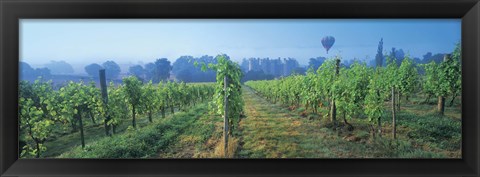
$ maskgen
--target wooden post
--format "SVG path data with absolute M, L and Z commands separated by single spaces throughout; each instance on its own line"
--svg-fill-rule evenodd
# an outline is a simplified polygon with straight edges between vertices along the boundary
M 84 132 L 82 117 L 80 112 L 77 113 L 77 118 L 79 121 L 80 126 L 81 142 L 82 148 L 85 148 Z
M 132 124 L 133 128 L 137 129 L 136 128 L 136 110 L 135 106 L 132 106 L 132 115 L 133 119 L 132 120 Z
M 332 95 L 332 99 L 331 112 L 330 117 L 331 115 L 331 119 L 333 123 L 333 128 L 335 131 L 337 126 L 336 115 L 336 111 L 335 96 L 334 96 L 335 94 L 333 90 Z M 340 63 L 340 59 L 337 58 L 336 61 L 335 71 L 334 78 L 336 78 L 338 76 L 339 72 Z
M 377 127 L 378 137 L 381 137 L 382 135 L 381 119 L 381 117 L 380 115 L 377 119 Z M 380 97 L 380 93 L 378 89 L 376 92 L 376 93 L 378 97 Z M 373 134 L 375 138 L 375 131 L 372 125 Z M 395 109 L 395 106 L 392 107 Z
M 395 89 L 393 86 L 391 90 L 392 96 L 392 115 L 393 121 L 392 119 L 393 128 L 393 132 L 392 130 L 393 136 L 393 138 L 396 139 L 396 120 L 395 105 Z
M 105 106 L 105 111 L 108 112 L 108 95 L 106 82 L 105 69 L 101 69 L 100 71 L 99 69 L 100 82 L 102 98 L 103 102 Z M 107 114 L 105 118 L 104 124 L 105 128 L 105 132 L 107 136 L 110 136 L 110 125 L 109 127 L 108 122 L 110 119 L 110 115 Z
M 226 76 L 224 76 L 224 94 L 225 92 L 224 99 L 224 130 L 223 134 L 224 138 L 224 156 L 227 157 L 228 151 L 228 130 L 229 132 L 228 118 L 227 113 L 228 115 L 228 96 L 227 92 L 228 84 L 228 77 Z
M 442 95 L 438 97 L 437 109 L 440 115 L 444 115 L 445 101 L 445 97 Z M 445 54 L 444 57 L 443 62 L 447 62 L 450 58 L 450 54 Z

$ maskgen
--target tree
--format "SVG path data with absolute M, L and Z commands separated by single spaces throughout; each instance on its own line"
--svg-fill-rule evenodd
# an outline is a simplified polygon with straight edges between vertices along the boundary
M 312 68 L 314 71 L 318 70 L 318 69 L 323 63 L 326 59 L 325 57 L 319 57 L 315 58 L 311 58 L 309 59 L 309 63 L 308 68 Z
M 129 73 L 134 75 L 135 76 L 140 79 L 143 79 L 144 77 L 145 72 L 144 68 L 140 65 L 135 65 L 130 67 L 129 68 Z
M 434 55 L 432 55 L 428 53 L 427 54 L 422 57 L 424 57 L 422 61 L 423 64 L 425 64 L 429 63 L 433 61 L 438 64 L 442 62 L 444 57 L 445 53 L 438 53 Z
M 393 61 L 396 61 L 396 64 L 399 66 L 404 58 L 405 58 L 405 54 L 403 50 L 404 49 L 401 49 L 397 50 L 396 48 L 392 48 L 392 49 L 389 56 Z
M 161 81 L 167 80 L 170 76 L 170 72 L 171 68 L 170 61 L 167 60 L 169 59 L 163 58 L 159 59 L 157 59 L 154 64 L 155 64 L 155 69 L 154 73 L 153 78 L 152 77 L 153 82 L 157 83 Z
M 66 62 L 64 61 L 55 61 L 53 60 L 49 62 L 51 63 L 46 64 L 45 67 L 49 68 L 52 74 L 70 74 L 74 72 L 74 70 L 72 66 Z
M 86 73 L 90 76 L 94 78 L 98 78 L 99 76 L 99 70 L 103 69 L 104 68 L 100 65 L 95 63 L 91 63 L 93 64 L 90 64 L 86 66 L 85 65 L 85 69 L 84 67 Z
M 28 63 L 24 62 L 19 62 L 19 66 L 20 72 L 19 71 L 20 78 L 22 78 L 23 79 L 36 77 L 35 72 L 35 71 Z
M 377 53 L 375 59 L 376 63 L 376 67 L 380 67 L 383 66 L 384 57 L 383 54 L 383 39 L 382 37 L 378 45 Z
M 175 61 L 172 65 L 172 73 L 176 76 L 181 72 L 185 70 L 193 71 L 194 70 L 199 69 L 194 66 L 194 62 L 200 62 L 198 59 L 191 56 L 182 56 L 175 60 Z
M 243 82 L 245 82 L 251 80 L 270 80 L 274 79 L 274 77 L 273 75 L 269 75 L 264 73 L 263 70 L 255 71 L 256 70 L 253 70 L 246 72 L 243 76 L 241 80 Z
M 144 68 L 145 76 L 145 80 L 148 81 L 153 80 L 153 78 L 155 74 L 156 67 L 154 63 L 147 63 Z
M 36 68 L 35 71 L 35 75 L 42 78 L 42 79 L 47 80 L 50 78 L 51 78 L 51 74 L 50 69 L 46 68 Z
M 294 74 L 305 75 L 306 73 L 306 69 L 302 67 L 297 67 L 292 70 L 292 74 Z
M 202 72 L 201 68 L 195 66 L 195 63 L 203 63 L 207 65 L 211 63 L 215 64 L 216 63 L 217 63 L 216 59 L 211 56 L 206 55 L 199 58 L 195 58 L 191 56 L 182 56 L 176 60 L 175 61 L 172 65 L 172 69 L 171 71 L 174 76 L 175 76 L 175 79 L 185 82 L 214 82 L 216 78 L 216 73 L 212 70 L 207 68 L 207 70 Z
M 114 79 L 118 78 L 119 74 L 120 74 L 121 70 L 118 64 L 113 61 L 107 61 L 102 64 L 102 65 L 105 70 L 106 78 L 109 79 Z
M 34 80 L 38 78 L 36 77 L 42 77 L 42 79 L 47 80 L 51 77 L 51 74 L 50 69 L 43 67 L 45 68 L 37 68 L 35 69 L 31 67 L 28 63 L 24 62 L 19 62 L 19 76 L 21 80 Z
M 421 60 L 426 61 L 431 58 L 432 58 L 432 53 L 431 52 L 427 52 L 424 56 L 423 54 L 423 59 Z
M 178 71 L 176 75 L 176 79 L 184 82 L 192 82 L 193 80 L 192 75 L 192 71 L 187 69 L 183 69 L 185 70 Z
M 126 97 L 125 101 L 129 104 L 132 110 L 132 125 L 135 129 L 136 127 L 136 109 L 140 106 L 142 94 L 142 84 L 140 80 L 133 76 L 129 76 L 131 77 L 127 77 L 123 78 L 123 84 L 124 84 L 122 88 L 124 89 L 123 91 Z

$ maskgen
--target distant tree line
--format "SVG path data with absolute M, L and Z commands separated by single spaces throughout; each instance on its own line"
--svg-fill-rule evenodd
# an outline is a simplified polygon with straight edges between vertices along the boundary
M 39 77 L 46 78 L 44 79 L 49 79 L 51 76 L 51 70 L 45 67 L 41 68 L 35 68 L 31 67 L 28 63 L 24 62 L 19 62 L 19 67 L 20 71 L 19 72 L 19 76 L 21 80 L 33 80 Z
M 174 80 L 186 82 L 215 82 L 216 72 L 212 70 L 202 71 L 200 67 L 195 66 L 195 63 L 217 64 L 217 60 L 212 56 L 205 55 L 200 57 L 186 56 L 179 57 L 173 64 L 166 58 L 161 58 L 143 65 L 138 64 L 130 66 L 125 74 L 134 76 L 143 81 L 151 81 L 155 83 L 168 80 Z M 315 71 L 326 61 L 326 57 L 319 56 L 319 57 L 309 59 L 308 66 L 304 67 L 300 66 L 296 59 L 292 58 L 277 59 L 263 58 L 255 58 L 243 59 L 240 65 L 243 73 L 242 83 L 249 80 L 269 80 L 277 78 L 284 77 L 294 74 L 305 75 L 307 70 L 311 70 Z M 40 68 L 34 68 L 25 62 L 20 62 L 20 78 L 23 80 L 34 80 L 41 76 L 44 79 L 50 79 L 55 75 L 73 75 L 74 71 L 73 67 L 68 63 L 64 61 L 51 61 Z M 106 76 L 108 80 L 119 80 L 122 72 L 120 67 L 114 60 L 108 60 L 100 64 L 96 63 L 92 63 L 84 67 L 85 72 L 93 79 L 98 79 L 98 72 L 101 68 L 106 70 Z M 392 48 L 389 52 L 385 52 L 383 46 L 383 38 L 379 41 L 376 58 L 366 63 L 368 67 L 386 66 L 385 58 L 390 58 L 400 65 L 405 57 L 405 52 L 401 49 Z M 413 58 L 413 63 L 417 64 L 426 64 L 431 62 L 442 63 L 445 53 L 432 54 L 432 52 L 428 52 L 420 58 Z M 347 67 L 358 61 L 358 59 L 344 60 L 341 65 Z M 425 72 L 423 68 L 417 67 L 418 71 L 421 75 Z

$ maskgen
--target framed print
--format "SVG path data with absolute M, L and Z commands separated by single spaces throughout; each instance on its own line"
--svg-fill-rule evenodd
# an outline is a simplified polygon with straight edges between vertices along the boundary
M 5 1 L 1 2 L 1 104 L 0 175 L 5 176 L 174 176 L 459 176 L 479 176 L 478 61 L 480 4 L 474 0 L 456 1 L 444 0 L 415 2 L 407 0 L 398 1 L 178 1 Z

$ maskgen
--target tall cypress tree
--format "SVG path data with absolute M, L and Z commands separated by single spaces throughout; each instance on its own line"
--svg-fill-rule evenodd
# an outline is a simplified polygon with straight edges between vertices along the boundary
M 376 64 L 377 67 L 381 66 L 379 67 L 383 66 L 384 57 L 383 52 L 383 38 L 381 38 L 380 43 L 379 41 L 377 53 L 375 58 Z

